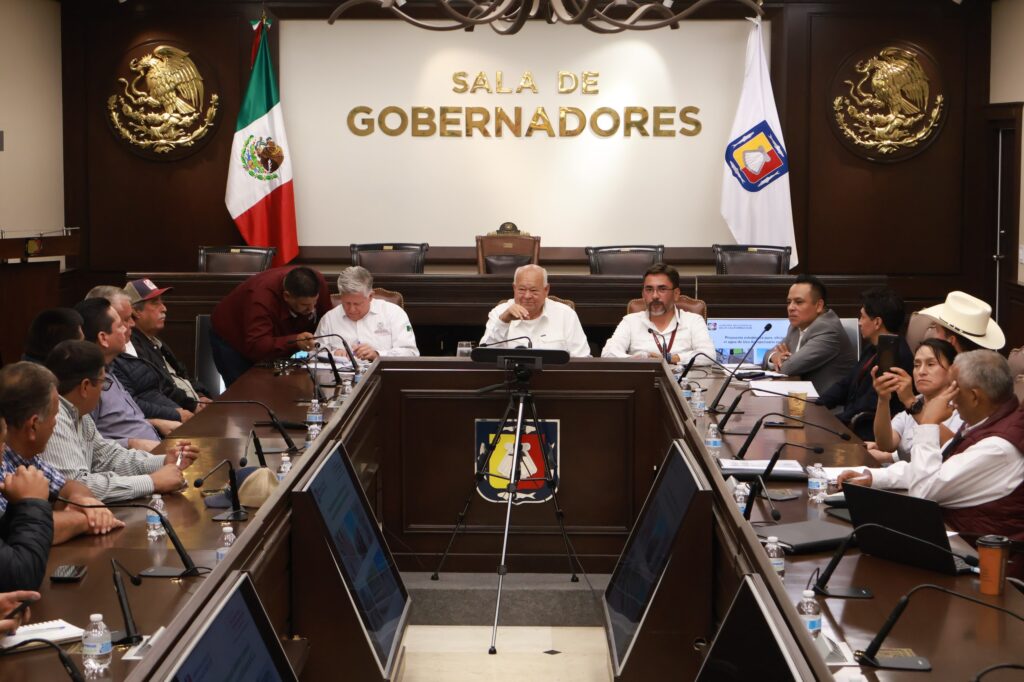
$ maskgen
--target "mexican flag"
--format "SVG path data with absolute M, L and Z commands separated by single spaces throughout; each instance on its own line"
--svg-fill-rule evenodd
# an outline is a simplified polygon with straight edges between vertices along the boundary
M 264 18 L 254 26 L 253 63 L 250 79 L 239 113 L 231 151 L 225 200 L 227 208 L 248 245 L 278 247 L 273 266 L 282 265 L 294 259 L 298 254 L 292 171 L 278 90 L 271 63 L 266 32 L 269 25 Z

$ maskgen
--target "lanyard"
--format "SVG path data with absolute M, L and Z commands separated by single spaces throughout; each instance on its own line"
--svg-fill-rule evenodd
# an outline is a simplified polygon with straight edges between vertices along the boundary
M 669 340 L 667 346 L 663 347 L 662 342 L 664 335 L 659 333 L 652 335 L 657 348 L 664 358 L 666 362 L 670 362 L 671 356 L 670 351 L 674 344 L 674 342 L 678 329 L 679 324 L 677 315 L 676 323 Z

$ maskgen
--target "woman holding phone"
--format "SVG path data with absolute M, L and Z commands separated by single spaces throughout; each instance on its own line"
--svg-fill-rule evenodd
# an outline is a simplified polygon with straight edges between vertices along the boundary
M 871 455 L 882 464 L 889 464 L 900 460 L 908 461 L 913 443 L 913 430 L 924 406 L 939 395 L 952 381 L 950 370 L 957 352 L 951 344 L 943 340 L 930 338 L 923 341 L 915 353 L 913 377 L 898 367 L 894 367 L 887 372 L 879 373 L 875 367 L 872 371 L 873 385 L 878 397 L 874 423 L 875 442 L 866 444 Z M 948 414 L 940 429 L 940 440 L 944 443 L 960 428 L 962 421 L 953 407 L 948 405 Z M 895 415 L 891 415 L 890 398 L 894 393 L 906 409 Z M 918 394 L 914 393 L 915 386 Z

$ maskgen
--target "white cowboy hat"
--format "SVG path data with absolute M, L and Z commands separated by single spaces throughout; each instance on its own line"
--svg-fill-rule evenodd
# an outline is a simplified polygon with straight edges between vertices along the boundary
M 934 319 L 938 324 L 986 349 L 999 350 L 1005 345 L 1005 336 L 997 323 L 991 319 L 991 306 L 979 299 L 960 291 L 953 291 L 948 294 L 944 303 L 921 310 L 920 315 Z

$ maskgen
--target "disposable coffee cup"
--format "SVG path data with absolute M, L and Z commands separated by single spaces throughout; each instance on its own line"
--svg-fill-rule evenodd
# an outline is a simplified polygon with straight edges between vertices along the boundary
M 978 538 L 977 545 L 980 571 L 979 592 L 984 595 L 997 596 L 1003 594 L 1010 541 L 1006 536 L 994 535 L 986 535 Z

